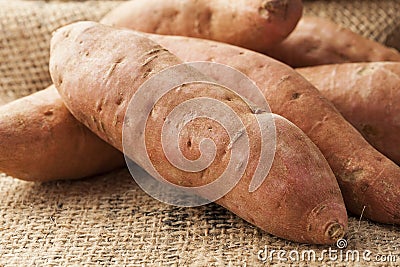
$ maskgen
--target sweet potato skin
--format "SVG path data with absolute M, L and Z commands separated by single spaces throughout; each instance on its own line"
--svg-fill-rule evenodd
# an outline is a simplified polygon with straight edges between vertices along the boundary
M 64 105 L 55 87 L 51 86 L 47 89 L 9 103 L 0 107 L 0 171 L 12 176 L 29 181 L 45 181 L 57 179 L 71 179 L 80 178 L 109 171 L 124 165 L 124 157 L 111 146 L 97 137 L 75 119 Z
M 319 91 L 291 68 L 277 61 L 265 56 L 245 49 L 211 41 L 190 38 L 155 35 L 151 35 L 151 38 L 167 48 L 184 61 L 212 61 L 232 66 L 245 74 L 256 83 L 263 93 L 273 112 L 283 116 L 288 119 L 305 132 L 324 154 L 336 176 L 342 191 L 348 210 L 355 214 L 359 215 L 364 211 L 363 216 L 376 221 L 386 223 L 400 223 L 400 212 L 398 208 L 400 204 L 400 168 L 370 145 L 355 128 L 350 125 L 327 99 L 323 97 Z
M 400 168 L 370 145 L 339 113 L 332 104 L 321 95 L 317 89 L 300 76 L 293 73 L 293 70 L 266 57 L 251 51 L 209 41 L 192 39 L 186 39 L 182 37 L 166 37 L 154 35 L 154 40 L 166 47 L 184 61 L 214 61 L 229 65 L 243 72 L 258 84 L 271 107 L 272 111 L 287 118 L 304 131 L 319 148 L 327 159 L 337 178 L 343 194 L 347 208 L 353 213 L 358 215 L 362 213 L 366 217 L 379 222 L 400 224 Z M 336 55 L 338 50 L 345 55 L 338 57 L 347 60 L 385 60 L 398 61 L 400 57 L 398 52 L 361 37 L 326 20 L 311 17 L 303 19 L 299 27 L 300 38 L 296 37 L 295 29 L 292 46 L 291 37 L 276 48 L 280 51 L 284 51 L 282 55 L 291 57 L 289 49 L 302 56 L 301 44 L 308 50 L 318 51 L 317 56 L 309 56 L 307 51 L 305 59 L 296 59 L 292 62 L 287 62 L 294 66 L 301 66 L 310 58 L 312 64 L 334 63 L 337 59 Z M 310 36 L 320 36 L 324 43 L 308 47 L 302 43 Z M 114 16 L 112 25 L 120 27 L 136 28 L 127 21 Z M 315 27 L 323 33 L 318 34 L 314 32 Z M 304 30 L 306 39 L 301 36 Z M 318 61 L 322 58 L 331 61 Z M 320 53 L 315 47 L 322 48 Z M 268 79 L 273 72 L 273 79 Z M 352 39 L 357 40 L 353 45 Z M 288 40 L 287 50 L 285 44 Z M 274 77 L 280 77 L 279 81 Z
M 394 62 L 373 62 L 369 63 L 352 63 L 321 66 L 297 69 L 297 71 L 318 88 L 325 97 L 330 100 L 346 119 L 355 126 L 372 145 L 389 158 L 400 165 L 400 67 L 400 63 Z
M 302 17 L 294 31 L 281 43 L 265 51 L 266 54 L 293 67 L 303 67 L 319 65 L 353 62 L 395 61 L 400 61 L 400 54 L 396 49 L 390 48 L 361 36 L 326 19 L 315 17 Z
M 161 34 L 179 35 L 195 37 L 220 41 L 262 52 L 286 38 L 296 25 L 302 14 L 302 0 L 256 0 L 252 1 L 244 0 L 231 1 L 227 0 L 166 0 L 162 1 L 154 0 L 134 0 L 122 4 L 108 14 L 102 19 L 102 23 L 109 25 L 117 24 L 121 26 L 128 26 L 138 31 Z
M 58 29 L 52 40 L 50 66 L 51 74 L 55 84 L 66 104 L 79 121 L 84 123 L 94 132 L 122 151 L 122 121 L 118 118 L 126 111 L 128 102 L 140 85 L 150 77 L 161 70 L 180 62 L 177 58 L 158 45 L 143 37 L 127 30 L 116 30 L 96 23 L 82 22 Z M 310 243 L 332 243 L 343 235 L 347 225 L 346 214 L 340 191 L 333 174 L 323 156 L 317 148 L 302 131 L 285 119 L 276 115 L 275 120 L 278 136 L 276 157 L 270 173 L 259 189 L 251 193 L 248 190 L 253 164 L 249 164 L 250 168 L 235 187 L 217 202 L 250 222 L 271 233 L 291 240 Z M 251 127 L 255 117 L 251 109 L 235 98 L 231 91 L 219 86 L 210 84 L 198 86 L 185 86 L 175 91 L 173 97 L 166 95 L 167 104 L 180 98 L 187 98 L 189 94 L 205 95 L 210 94 L 224 103 L 228 103 L 246 120 L 246 127 Z M 160 128 L 156 118 L 162 119 L 166 109 L 159 109 L 157 105 L 168 108 L 172 107 L 157 103 L 153 110 L 161 111 L 149 117 L 147 123 L 152 125 L 145 137 L 155 141 L 158 137 L 153 134 Z M 147 151 L 150 158 L 163 160 L 153 148 Z M 227 149 L 229 142 L 216 142 L 217 152 L 222 148 Z M 133 154 L 129 155 L 141 165 L 141 159 L 144 155 Z M 179 175 L 171 177 L 171 182 L 185 181 Z M 202 174 L 205 181 L 210 178 L 207 172 Z M 195 155 L 193 151 L 187 150 L 188 157 Z M 74 72 L 78 65 L 81 72 Z M 99 111 L 99 103 L 105 103 Z M 197 133 L 198 127 L 191 130 Z M 186 145 L 187 138 L 181 142 Z M 75 87 L 76 83 L 80 85 L 79 89 Z
M 250 179 L 243 178 L 245 182 L 217 201 L 221 205 L 248 221 L 259 226 L 268 232 L 287 239 L 300 242 L 329 244 L 333 243 L 342 237 L 347 228 L 346 211 L 339 187 L 331 186 L 337 182 L 331 170 L 322 154 L 313 142 L 296 126 L 286 119 L 278 115 L 274 115 L 277 136 L 277 146 L 274 161 L 266 180 L 255 193 L 250 193 L 251 201 L 243 197 L 249 194 L 248 190 Z M 286 232 L 291 228 L 296 228 L 297 235 L 294 239 L 292 231 Z M 328 185 L 321 186 L 324 180 Z M 311 211 L 306 207 L 314 207 Z M 311 190 L 308 192 L 301 192 L 304 190 Z M 319 194 L 315 193 L 316 187 Z

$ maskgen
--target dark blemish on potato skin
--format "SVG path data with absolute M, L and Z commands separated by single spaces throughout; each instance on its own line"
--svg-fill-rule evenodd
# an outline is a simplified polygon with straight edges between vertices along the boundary
M 339 51 L 333 50 L 332 52 L 339 58 L 343 61 L 341 63 L 349 62 L 352 60 L 350 60 L 348 55 L 346 55 L 346 53 Z
M 300 93 L 296 92 L 294 94 L 293 92 L 291 99 L 294 100 L 298 99 L 301 95 Z
M 54 114 L 53 110 L 47 110 L 49 111 L 45 111 L 44 114 L 46 116 L 50 116 Z
M 99 102 L 96 109 L 98 113 L 99 111 L 99 114 L 102 110 L 102 104 L 103 103 Z
M 119 105 L 118 106 L 122 104 L 123 100 L 123 98 L 121 97 L 117 99 L 115 103 L 117 104 L 115 105 Z
M 119 64 L 123 62 L 123 60 L 127 57 L 125 56 L 119 58 L 114 62 L 117 64 Z
M 306 49 L 305 54 L 311 54 L 318 50 L 321 46 L 321 42 L 317 42 L 319 43 L 310 43 L 308 47 Z
M 377 136 L 379 133 L 377 129 L 371 125 L 367 124 L 361 126 L 361 131 L 364 135 L 368 137 L 369 136 Z
M 68 29 L 66 32 L 65 30 L 63 34 L 65 38 L 69 38 L 70 34 L 70 32 Z
M 283 75 L 285 76 L 282 76 L 279 80 L 278 84 L 280 84 L 288 80 L 290 80 L 288 79 L 292 76 L 288 75 Z
M 143 73 L 142 78 L 147 78 L 150 74 L 152 71 L 152 69 L 150 68 L 148 69 Z

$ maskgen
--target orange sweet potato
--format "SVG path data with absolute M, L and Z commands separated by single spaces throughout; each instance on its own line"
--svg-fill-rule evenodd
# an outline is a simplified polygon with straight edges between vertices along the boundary
M 9 103 L 0 107 L 0 171 L 24 180 L 35 181 L 44 181 L 58 179 L 67 179 L 80 178 L 109 171 L 124 164 L 124 157 L 111 146 L 97 137 L 75 119 L 66 108 L 54 86 L 47 89 Z
M 202 171 L 190 173 L 179 169 L 168 163 L 160 148 L 160 129 L 166 123 L 165 119 L 178 102 L 205 96 L 227 105 L 244 121 L 245 128 L 248 133 L 251 151 L 248 166 L 242 166 L 246 170 L 237 185 L 217 202 L 248 221 L 273 234 L 292 240 L 311 243 L 332 243 L 344 234 L 346 227 L 346 212 L 337 182 L 325 159 L 318 149 L 301 130 L 287 120 L 277 115 L 273 116 L 276 128 L 277 139 L 275 156 L 270 172 L 259 188 L 253 192 L 248 191 L 250 180 L 255 170 L 255 164 L 260 155 L 259 137 L 254 125 L 256 116 L 264 116 L 253 111 L 238 95 L 226 88 L 215 84 L 198 83 L 183 85 L 166 93 L 155 104 L 146 120 L 145 132 L 135 130 L 128 146 L 135 149 L 127 151 L 129 157 L 150 172 L 143 158 L 149 157 L 155 169 L 163 173 L 169 182 L 182 185 L 207 184 L 215 179 L 215 175 L 224 170 L 233 150 L 230 146 L 229 136 L 218 130 L 218 124 L 212 121 L 203 122 L 192 119 L 179 136 L 179 144 L 187 158 L 198 158 L 199 135 L 212 133 L 216 148 L 216 161 Z M 121 151 L 123 150 L 122 133 L 124 121 L 130 127 L 134 127 L 136 118 L 125 116 L 130 101 L 142 84 L 166 68 L 180 63 L 177 57 L 149 39 L 132 31 L 115 29 L 92 22 L 79 22 L 59 29 L 52 37 L 50 65 L 51 76 L 65 103 L 74 116 L 99 136 Z M 186 72 L 191 75 L 202 75 L 190 67 Z M 146 142 L 145 153 L 139 149 L 143 140 Z M 201 196 L 208 197 L 207 191 Z
M 374 147 L 398 164 L 400 164 L 400 63 L 394 62 L 373 62 L 369 63 L 351 63 L 320 66 L 298 69 L 296 70 L 320 90 L 322 94 L 332 102 L 347 120 L 353 124 Z
M 353 62 L 395 61 L 400 61 L 400 54 L 396 49 L 390 48 L 361 36 L 326 19 L 314 17 L 304 17 L 299 22 L 294 31 L 281 43 L 265 51 L 266 54 L 283 62 L 293 67 L 301 67 L 330 64 Z
M 356 214 L 361 214 L 365 207 L 364 216 L 368 218 L 379 222 L 400 224 L 400 218 L 400 168 L 394 163 L 376 150 L 363 138 L 361 134 L 344 119 L 329 101 L 324 98 L 315 87 L 314 87 L 301 76 L 293 72 L 291 68 L 268 57 L 245 49 L 211 41 L 190 38 L 154 35 L 151 38 L 167 48 L 184 61 L 212 61 L 229 65 L 244 73 L 258 85 L 268 102 L 273 112 L 283 116 L 294 123 L 307 134 L 323 153 L 335 174 L 341 188 L 347 209 Z
M 129 27 L 139 31 L 152 33 L 189 36 L 220 41 L 262 52 L 286 38 L 296 25 L 302 14 L 302 0 L 237 0 L 233 1 L 227 0 L 165 0 L 161 1 L 155 0 L 134 0 L 122 4 L 113 10 L 103 18 L 102 22 L 109 25 L 116 24 Z
M 318 91 L 301 77 L 293 74 L 292 70 L 266 57 L 256 53 L 235 47 L 203 40 L 186 39 L 181 37 L 172 37 L 154 36 L 154 40 L 165 46 L 184 61 L 214 61 L 232 66 L 246 74 L 259 85 L 269 103 L 273 112 L 286 117 L 304 131 L 319 148 L 327 159 L 339 182 L 348 210 L 358 215 L 362 213 L 366 217 L 379 222 L 400 224 L 400 167 L 373 148 L 337 111 Z M 287 62 L 295 66 L 303 65 L 303 57 L 305 53 L 305 63 L 309 58 L 313 64 L 323 64 L 325 59 L 335 62 L 338 58 L 336 53 L 344 53 L 342 59 L 353 61 L 389 60 L 394 61 L 400 60 L 400 54 L 395 50 L 387 48 L 377 43 L 364 38 L 323 19 L 313 18 L 305 18 L 298 27 L 305 30 L 295 31 L 294 35 L 277 47 L 279 52 L 282 46 L 282 55 L 291 57 L 291 53 L 301 56 L 298 61 L 296 57 L 293 62 Z M 125 18 L 116 16 L 113 20 L 113 25 L 135 29 Z M 310 36 L 320 36 L 322 41 L 313 43 Z M 316 55 L 310 54 L 307 50 L 313 50 L 317 51 Z M 302 38 L 302 31 L 307 38 Z M 302 50 L 305 46 L 307 53 Z M 309 47 L 308 43 L 314 44 Z
M 242 71 L 257 83 L 270 103 L 273 111 L 287 117 L 308 134 L 322 151 L 333 169 L 342 188 L 348 209 L 356 214 L 360 214 L 364 207 L 366 207 L 364 216 L 377 221 L 389 223 L 399 223 L 397 208 L 399 204 L 398 182 L 399 172 L 398 167 L 369 146 L 353 128 L 341 117 L 331 104 L 324 99 L 314 87 L 307 82 L 290 68 L 265 56 L 243 49 L 215 42 L 181 37 L 161 36 L 154 35 L 153 38 L 179 55 L 186 60 L 210 60 L 228 64 Z M 272 77 L 270 73 L 276 74 Z

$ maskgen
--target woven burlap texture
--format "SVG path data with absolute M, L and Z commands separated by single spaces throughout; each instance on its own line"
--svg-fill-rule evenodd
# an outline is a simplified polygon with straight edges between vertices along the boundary
M 70 265 L 161 266 L 256 266 L 264 264 L 258 259 L 258 251 L 266 248 L 303 251 L 313 249 L 318 255 L 328 246 L 313 246 L 296 244 L 271 236 L 247 223 L 223 208 L 213 204 L 197 208 L 178 208 L 161 203 L 142 192 L 126 170 L 120 170 L 109 175 L 77 181 L 65 181 L 46 183 L 31 183 L 18 181 L 12 178 L 1 177 L 0 246 L 0 265 L 11 266 L 47 266 Z M 361 256 L 365 250 L 370 250 L 373 255 L 387 255 L 400 252 L 400 236 L 398 227 L 379 225 L 364 220 L 360 222 L 355 218 L 351 218 L 348 238 L 348 250 L 358 250 Z M 337 266 L 365 266 L 373 262 L 349 262 L 336 260 Z M 320 261 L 311 261 L 295 262 L 296 266 L 320 266 Z
M 47 2 L 39 1 L 15 1 L 1 2 L 0 17 L 0 58 L 1 62 L 0 69 L 0 104 L 8 102 L 18 97 L 24 96 L 45 88 L 52 82 L 48 71 L 49 43 L 52 31 L 67 23 L 79 20 L 99 20 L 103 14 L 122 1 L 95 1 L 77 2 L 51 1 Z M 351 1 L 347 0 L 333 1 L 323 0 L 315 1 L 304 1 L 305 9 L 305 14 L 326 17 L 367 37 L 400 49 L 400 17 L 398 12 L 400 8 L 400 0 L 361 0 Z
M 69 2 L 16 1 L 0 1 L 0 59 L 1 63 L 0 68 L 0 104 L 13 100 L 16 97 L 21 97 L 42 89 L 51 84 L 50 76 L 48 71 L 49 49 L 49 43 L 52 31 L 63 25 L 80 20 L 99 20 L 105 13 L 118 4 L 118 2 L 107 1 Z
M 163 204 L 145 194 L 134 182 L 127 170 L 120 170 L 103 176 L 74 181 L 63 181 L 47 183 L 27 183 L 0 174 L 0 266 L 125 266 L 267 266 L 270 262 L 263 263 L 257 258 L 258 251 L 265 248 L 303 251 L 313 249 L 319 255 L 329 246 L 314 246 L 297 244 L 274 237 L 245 222 L 228 211 L 214 204 L 198 208 L 179 208 Z M 85 2 L 70 2 L 13 1 L 0 3 L 0 61 L 0 101 L 5 102 L 44 88 L 51 83 L 47 65 L 49 53 L 48 49 L 51 32 L 58 27 L 73 21 L 85 19 L 96 20 L 118 3 L 109 1 Z M 397 1 L 346 1 L 339 2 L 315 1 L 306 2 L 306 13 L 330 17 L 336 21 L 381 42 L 386 42 L 396 19 L 389 27 L 381 21 L 382 13 L 399 16 L 392 11 Z M 361 258 L 359 262 L 340 260 L 330 262 L 326 255 L 323 261 L 338 266 L 363 266 L 370 265 L 383 266 L 400 264 L 400 235 L 398 227 L 378 224 L 350 217 L 347 251 L 356 250 L 361 254 L 366 250 L 371 250 L 370 263 Z M 375 256 L 386 256 L 391 254 L 397 256 L 397 263 L 377 262 Z M 295 266 L 321 266 L 321 261 L 294 261 Z M 285 264 L 275 258 L 272 262 L 278 266 Z M 357 15 L 358 19 L 353 18 L 352 13 Z
M 349 0 L 316 0 L 312 1 L 305 1 L 305 15 L 314 15 L 327 18 L 364 36 L 395 48 L 400 49 L 400 1 L 396 0 L 357 0 L 353 1 Z

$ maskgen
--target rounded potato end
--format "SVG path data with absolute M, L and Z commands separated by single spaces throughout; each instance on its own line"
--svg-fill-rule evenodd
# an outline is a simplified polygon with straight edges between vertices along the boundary
M 339 223 L 335 222 L 332 222 L 328 227 L 326 232 L 326 236 L 330 238 L 332 240 L 338 240 L 344 237 L 345 233 L 345 229 L 343 225 Z
M 309 223 L 308 226 L 309 239 L 314 243 L 319 244 L 333 244 L 344 237 L 347 231 L 347 213 L 343 205 L 332 203 L 328 204 L 324 203 L 314 209 L 311 213 L 308 220 Z

